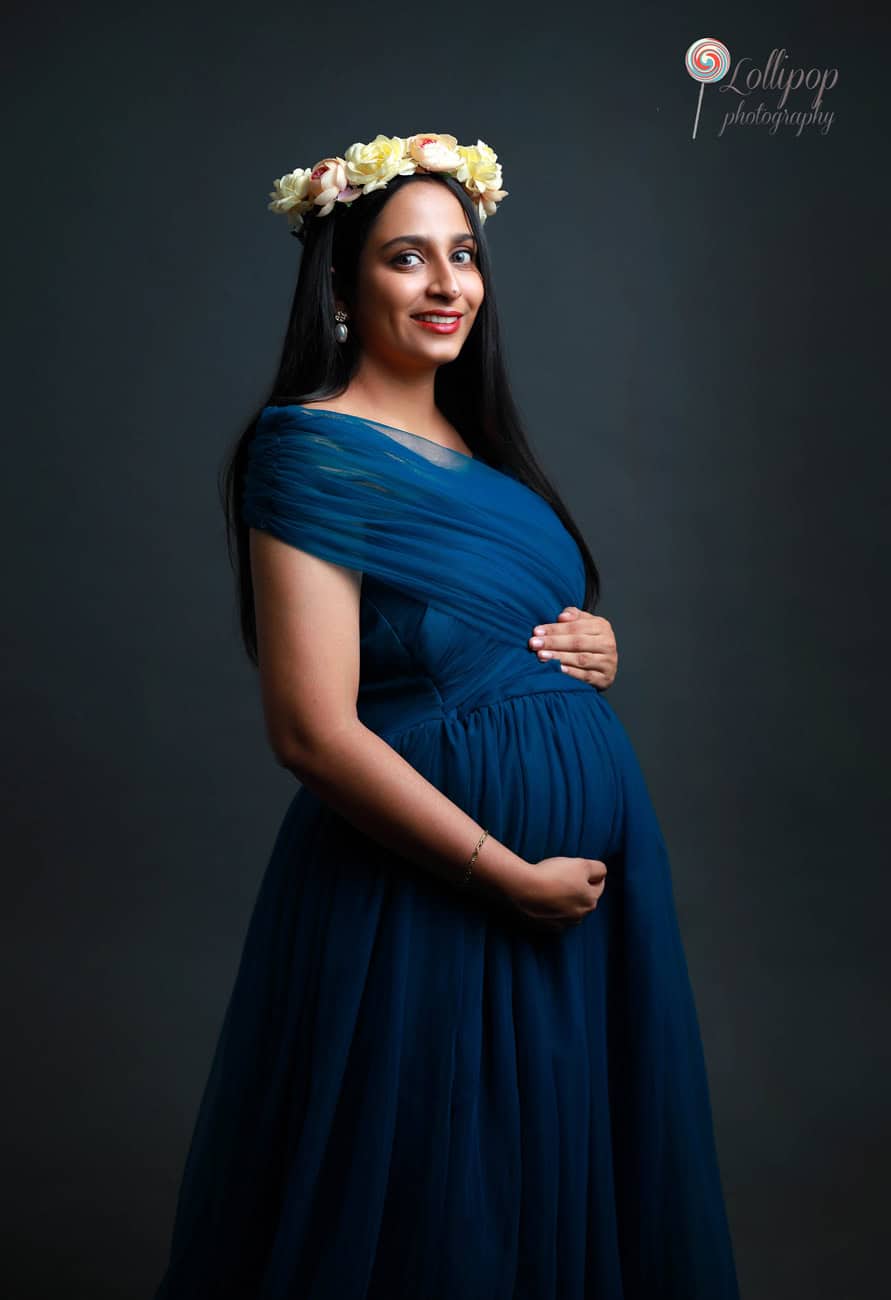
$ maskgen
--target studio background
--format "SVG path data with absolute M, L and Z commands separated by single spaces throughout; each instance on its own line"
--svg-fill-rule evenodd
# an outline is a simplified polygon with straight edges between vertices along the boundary
M 273 177 L 374 136 L 438 129 L 497 150 L 509 196 L 487 224 L 515 391 L 536 447 L 590 543 L 619 645 L 619 675 L 608 696 L 635 744 L 669 847 L 679 913 L 708 1062 L 717 1140 L 743 1295 L 751 1300 L 832 1300 L 874 1292 L 889 1162 L 887 950 L 887 612 L 887 223 L 877 221 L 888 135 L 876 58 L 880 21 L 790 5 L 756 14 L 747 6 L 469 5 L 444 9 L 268 6 L 12 6 L 6 44 L 4 500 L 7 631 L 5 686 L 6 995 L 4 1293 L 17 1299 L 139 1300 L 160 1281 L 182 1164 L 255 896 L 294 782 L 266 748 L 256 676 L 241 652 L 216 477 L 229 445 L 270 390 L 295 279 L 300 245 L 265 207 Z M 798 67 L 838 67 L 829 132 L 719 131 L 724 99 L 706 87 L 696 141 L 690 140 L 698 88 L 683 69 L 686 46 L 709 34 L 761 65 L 780 46 Z

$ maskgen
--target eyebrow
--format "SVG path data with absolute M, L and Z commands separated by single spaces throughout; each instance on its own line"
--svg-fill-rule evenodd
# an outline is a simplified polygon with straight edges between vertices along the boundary
M 409 234 L 396 237 L 383 244 L 380 248 L 382 252 L 399 243 L 409 243 L 427 246 L 430 241 L 424 236 L 420 234 Z M 454 245 L 469 240 L 476 242 L 476 236 L 466 231 L 460 234 L 451 237 L 451 244 Z

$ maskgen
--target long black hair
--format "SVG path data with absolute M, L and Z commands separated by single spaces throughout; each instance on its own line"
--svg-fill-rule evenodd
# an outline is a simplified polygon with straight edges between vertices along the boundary
M 225 515 L 229 556 L 236 578 L 242 639 L 249 659 L 257 665 L 257 637 L 249 545 L 249 530 L 241 516 L 241 500 L 249 445 L 263 406 L 300 403 L 335 397 L 346 391 L 360 356 L 354 328 L 343 345 L 334 338 L 335 297 L 351 306 L 355 301 L 359 255 L 377 214 L 404 183 L 444 183 L 462 204 L 477 242 L 478 262 L 485 292 L 475 320 L 459 356 L 436 371 L 434 393 L 436 405 L 474 453 L 493 467 L 507 469 L 549 503 L 580 548 L 586 573 L 585 609 L 593 613 L 601 591 L 598 570 L 581 533 L 532 452 L 510 389 L 503 353 L 490 258 L 477 210 L 461 184 L 446 174 L 416 173 L 396 178 L 350 204 L 338 204 L 322 219 L 308 212 L 300 233 L 303 251 L 277 375 L 269 399 L 260 407 L 229 453 L 221 473 L 220 492 Z

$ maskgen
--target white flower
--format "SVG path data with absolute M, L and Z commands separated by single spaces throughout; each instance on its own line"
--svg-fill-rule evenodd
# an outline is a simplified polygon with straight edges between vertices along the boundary
M 311 173 L 308 169 L 297 168 L 293 171 L 274 181 L 274 188 L 269 195 L 274 201 L 268 204 L 268 209 L 277 212 L 286 212 L 298 205 L 303 204 L 307 194 Z
M 431 172 L 447 172 L 454 173 L 462 164 L 462 157 L 458 151 L 456 137 L 449 135 L 429 133 L 412 135 L 406 141 L 408 153 L 418 165 Z

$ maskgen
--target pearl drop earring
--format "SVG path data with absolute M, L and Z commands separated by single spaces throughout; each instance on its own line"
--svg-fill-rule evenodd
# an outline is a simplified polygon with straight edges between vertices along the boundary
M 337 309 L 335 313 L 335 319 L 337 323 L 334 330 L 335 336 L 338 342 L 342 344 L 348 339 L 348 328 L 344 322 L 348 319 L 347 313 L 342 309 Z

